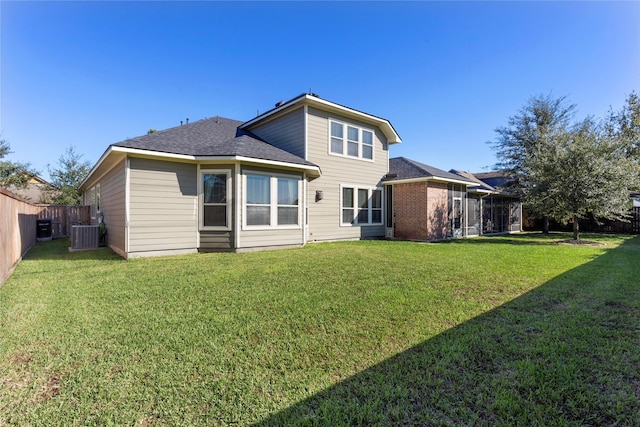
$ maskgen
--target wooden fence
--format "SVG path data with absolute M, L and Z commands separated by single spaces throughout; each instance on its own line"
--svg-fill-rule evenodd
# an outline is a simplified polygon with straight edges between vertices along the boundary
M 90 207 L 88 206 L 45 205 L 38 205 L 42 209 L 38 214 L 38 219 L 51 219 L 52 223 L 52 237 L 55 238 L 70 236 L 71 234 L 71 225 L 83 224 L 86 225 L 90 223 Z
M 37 219 L 52 219 L 52 238 L 69 236 L 71 232 L 71 226 L 75 224 L 89 224 L 90 206 L 34 205 L 8 191 L 0 189 L 0 284 L 4 283 L 15 267 L 26 253 L 35 243 L 37 239 Z
M 7 191 L 0 189 L 0 247 L 1 251 L 0 262 L 0 284 L 2 284 L 9 276 L 17 264 L 36 241 L 37 216 L 42 208 L 31 204 L 21 199 Z

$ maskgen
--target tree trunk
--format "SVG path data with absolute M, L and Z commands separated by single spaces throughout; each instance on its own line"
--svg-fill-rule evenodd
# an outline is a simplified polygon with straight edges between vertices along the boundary
M 579 223 L 578 219 L 574 214 L 573 219 L 573 240 L 577 241 L 580 240 L 579 235 Z
M 549 219 L 546 215 L 544 218 L 543 216 L 543 233 L 544 235 L 548 235 L 549 233 Z

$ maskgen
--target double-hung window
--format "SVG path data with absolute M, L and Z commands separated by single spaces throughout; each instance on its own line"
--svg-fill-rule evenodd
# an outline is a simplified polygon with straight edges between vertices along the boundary
M 373 188 L 350 186 L 345 185 L 341 187 L 341 225 L 377 225 L 382 224 L 382 190 L 378 188 Z
M 230 170 L 202 170 L 200 174 L 201 196 L 201 229 L 230 229 Z
M 300 192 L 300 178 L 296 176 L 266 174 L 258 172 L 246 172 L 245 177 L 244 225 L 248 227 L 265 228 L 281 227 L 288 228 L 299 228 L 300 222 L 299 196 Z
M 330 135 L 329 150 L 331 154 L 368 160 L 373 160 L 373 131 L 353 125 L 332 120 L 330 120 Z

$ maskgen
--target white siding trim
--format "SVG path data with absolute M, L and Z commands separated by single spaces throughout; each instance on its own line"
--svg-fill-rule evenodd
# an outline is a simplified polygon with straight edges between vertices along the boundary
M 308 106 L 304 104 L 304 111 L 303 109 L 304 119 L 304 123 L 303 127 L 304 135 L 304 156 L 305 160 L 308 160 Z
M 308 199 L 307 178 L 306 173 L 303 173 L 302 182 L 302 213 L 301 211 L 302 217 L 302 235 L 303 245 L 306 245 L 308 236 L 308 225 L 307 221 L 308 215 L 307 216 L 308 203 Z
M 131 189 L 130 185 L 131 181 L 130 174 L 130 157 L 128 156 L 126 157 L 125 172 L 125 247 L 124 249 L 125 253 L 129 253 L 130 243 L 130 235 L 129 231 L 130 215 L 130 197 Z
M 242 176 L 240 164 L 239 162 L 236 162 L 234 168 L 235 189 L 235 193 L 236 197 L 234 199 L 233 208 L 234 223 L 235 223 L 233 232 L 234 234 L 234 249 L 237 250 L 240 246 L 240 233 L 242 221 L 241 217 L 242 209 L 243 198 L 242 191 Z

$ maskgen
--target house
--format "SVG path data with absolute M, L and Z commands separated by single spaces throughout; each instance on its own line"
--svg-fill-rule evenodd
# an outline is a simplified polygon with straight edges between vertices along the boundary
M 34 174 L 29 174 L 29 178 L 25 186 L 19 187 L 12 185 L 6 187 L 7 190 L 20 197 L 32 203 L 48 203 L 50 198 L 50 193 L 55 191 L 55 187 L 44 179 Z
M 124 258 L 217 250 L 236 251 L 303 246 L 306 242 L 385 237 L 382 178 L 389 172 L 389 146 L 402 142 L 391 123 L 385 119 L 325 100 L 313 94 L 302 94 L 248 121 L 240 121 L 219 117 L 209 118 L 119 142 L 109 146 L 80 186 L 85 204 L 92 205 L 91 216 L 95 224 L 102 215 L 108 234 L 108 245 Z
M 461 237 L 520 231 L 522 210 L 521 205 L 518 201 L 479 178 L 477 174 L 454 170 L 446 171 L 403 157 L 389 159 L 389 171 L 384 180 L 385 194 L 387 206 L 386 225 L 386 237 L 391 238 L 430 241 Z

